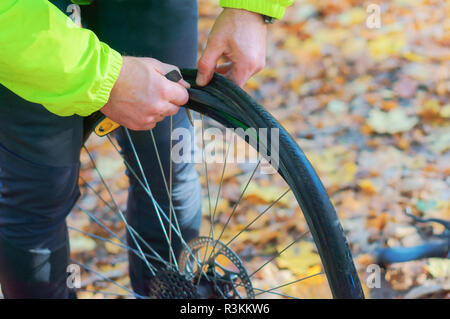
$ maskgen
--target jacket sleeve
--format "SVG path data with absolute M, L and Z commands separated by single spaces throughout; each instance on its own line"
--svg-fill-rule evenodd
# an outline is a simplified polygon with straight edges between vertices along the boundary
M 0 0 L 0 83 L 15 93 L 28 101 L 41 104 L 53 113 L 62 116 L 69 116 L 75 114 L 86 116 L 98 110 L 106 104 L 111 90 L 119 75 L 122 65 L 122 58 L 120 54 L 113 50 L 104 43 L 100 42 L 93 32 L 77 27 L 70 18 L 46 0 Z
M 285 9 L 293 3 L 293 0 L 220 0 L 221 7 L 226 7 L 240 9 L 244 9 L 250 11 L 255 12 L 269 16 L 277 19 L 281 19 L 284 15 Z

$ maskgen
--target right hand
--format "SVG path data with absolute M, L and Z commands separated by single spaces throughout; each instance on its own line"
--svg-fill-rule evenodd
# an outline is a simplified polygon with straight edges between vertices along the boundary
M 123 57 L 123 65 L 119 77 L 112 90 L 108 102 L 100 111 L 110 119 L 119 124 L 133 130 L 148 130 L 154 128 L 157 122 L 162 121 L 166 116 L 175 115 L 178 111 L 180 106 L 186 104 L 189 98 L 187 90 L 189 85 L 186 81 L 180 80 L 177 84 L 169 80 L 164 76 L 171 71 L 180 69 L 172 65 L 166 64 L 151 58 L 145 58 Z

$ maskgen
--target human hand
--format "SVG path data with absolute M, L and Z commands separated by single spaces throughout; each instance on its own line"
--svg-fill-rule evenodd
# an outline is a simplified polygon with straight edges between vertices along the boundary
M 211 81 L 214 71 L 223 74 L 241 87 L 245 84 L 250 77 L 265 67 L 267 26 L 264 22 L 260 14 L 244 10 L 237 9 L 225 8 L 216 21 L 209 36 L 207 45 L 197 65 L 198 70 L 198 74 L 196 82 L 198 86 L 205 86 Z M 218 60 L 223 56 L 230 62 L 217 66 Z
M 156 123 L 163 120 L 166 116 L 175 115 L 178 111 L 180 106 L 186 104 L 189 98 L 187 90 L 189 84 L 183 80 L 175 83 L 167 79 L 164 75 L 171 71 L 179 69 L 172 65 L 166 64 L 151 58 L 123 57 L 123 65 L 119 77 L 112 90 L 108 102 L 100 111 L 110 119 L 119 124 L 133 130 L 148 130 L 154 128 Z

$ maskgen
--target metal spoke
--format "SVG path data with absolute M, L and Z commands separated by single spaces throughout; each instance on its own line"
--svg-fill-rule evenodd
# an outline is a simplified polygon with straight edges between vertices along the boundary
M 174 215 L 176 219 L 176 215 L 173 211 L 174 207 L 173 206 L 173 202 L 172 198 L 173 192 L 172 186 L 173 188 L 173 174 L 172 169 L 173 171 L 172 153 L 173 143 L 172 139 L 173 123 L 173 116 L 170 116 L 170 120 L 169 139 L 169 192 L 169 208 L 170 220 L 170 224 L 172 224 L 172 215 Z M 172 245 L 172 228 L 170 227 L 169 229 L 170 245 Z M 170 254 L 169 256 L 171 264 L 172 263 L 171 256 Z M 152 132 L 151 130 L 153 139 L 154 141 L 153 131 Z M 177 224 L 178 226 L 178 222 L 177 220 Z
M 135 171 L 131 166 L 124 156 L 123 156 L 118 148 L 108 135 L 107 137 L 111 144 L 115 150 L 121 157 L 125 164 L 127 168 L 132 174 L 136 179 L 143 189 L 147 194 L 152 201 L 155 206 L 156 203 L 156 205 L 162 214 L 166 214 L 165 213 L 160 206 L 156 201 L 151 193 L 144 184 Z M 175 220 L 176 226 L 179 232 L 180 234 L 181 232 L 176 215 L 175 213 Z M 182 236 L 181 238 L 180 236 L 180 240 L 183 240 Z
M 225 170 L 226 169 L 227 161 L 228 156 L 231 145 L 231 143 L 230 143 L 227 148 L 226 154 L 225 156 L 224 163 L 223 167 L 218 191 L 215 203 L 215 205 L 213 213 L 213 220 L 215 220 L 215 217 L 221 191 L 223 183 Z M 211 229 L 213 230 L 213 226 Z M 214 239 L 214 237 L 211 238 Z
M 204 162 L 205 170 L 205 175 L 207 188 L 208 200 L 209 207 L 209 211 L 210 221 L 212 217 L 211 199 L 209 183 L 208 170 L 207 162 L 205 158 L 205 154 L 204 152 L 205 148 L 204 133 L 204 117 L 205 116 L 201 115 L 202 123 L 202 157 Z
M 289 295 L 277 292 L 264 290 L 260 288 L 252 287 L 253 290 L 261 291 L 262 292 L 261 294 L 266 293 L 274 294 L 277 295 L 294 299 L 301 299 L 290 295 Z M 233 288 L 235 291 L 237 287 L 243 287 L 245 286 L 241 283 L 235 284 L 233 282 Z M 229 283 L 229 281 L 227 280 L 222 279 L 218 278 L 217 281 L 226 282 L 224 283 Z M 260 294 L 256 294 L 255 296 L 260 295 Z
M 125 158 L 123 157 L 118 148 L 108 136 L 108 138 L 116 151 L 122 158 L 127 168 L 132 174 L 136 179 L 141 186 L 142 188 L 147 194 L 151 199 L 151 195 L 152 196 L 148 189 L 146 188 L 142 181 L 134 170 Z M 183 246 L 194 259 L 199 267 L 200 267 L 200 263 L 197 258 L 192 252 L 188 245 L 184 239 L 181 234 L 181 231 L 177 230 L 173 224 L 171 226 L 173 230 L 178 236 Z M 154 203 L 159 210 L 166 221 L 168 221 L 168 217 L 156 201 Z M 207 277 L 203 270 L 202 271 L 203 273 L 207 279 Z
M 153 146 L 155 151 L 165 187 L 166 192 L 168 196 L 169 202 L 169 214 L 170 224 L 172 224 L 172 218 L 174 218 L 177 227 L 181 234 L 181 232 L 178 220 L 176 213 L 174 209 L 172 197 L 172 151 L 171 153 L 172 148 L 172 144 L 171 133 L 169 137 L 170 142 L 169 155 L 170 160 L 169 167 L 169 187 L 168 185 L 164 170 L 158 149 L 156 141 L 153 131 L 154 130 L 150 130 L 150 134 L 152 139 Z M 170 226 L 169 231 L 169 241 L 171 247 L 172 245 L 172 229 Z M 172 255 L 169 250 L 169 259 L 171 264 L 173 263 L 172 259 Z M 172 115 L 170 118 L 170 132 L 172 132 Z
M 129 232 L 131 237 L 134 242 L 144 261 L 146 265 L 152 274 L 155 275 L 154 271 L 152 269 L 141 248 L 134 235 L 130 230 L 129 224 L 124 216 L 124 215 L 119 206 L 115 200 L 113 195 L 107 184 L 103 178 L 90 152 L 89 151 L 85 145 L 84 148 L 88 155 L 95 169 L 105 188 L 109 194 L 113 203 L 117 210 L 117 212 L 123 222 L 124 222 L 125 226 Z
M 129 142 L 131 146 L 137 164 L 140 171 L 145 184 L 150 196 L 156 212 L 160 225 L 166 239 L 170 252 L 172 255 L 176 269 L 178 269 L 178 265 L 176 259 L 173 248 L 170 244 L 170 241 L 168 237 L 167 231 L 161 218 L 160 212 L 159 211 L 156 205 L 156 201 L 152 193 L 147 179 L 140 160 L 131 137 L 128 129 L 124 128 L 125 131 Z
M 87 232 L 72 226 L 68 226 L 68 229 L 71 230 L 75 231 L 101 241 L 104 242 L 109 243 L 111 244 L 127 250 L 128 251 L 132 251 L 133 249 L 129 246 L 125 244 L 121 243 L 123 242 L 118 243 L 104 237 L 99 236 L 89 232 Z
M 309 279 L 318 275 L 325 274 L 322 272 L 321 272 L 301 278 L 279 286 L 266 290 L 261 289 L 261 292 L 254 295 L 256 296 L 273 291 L 274 290 L 285 287 L 289 285 Z
M 205 116 L 201 115 L 202 127 L 202 158 L 204 162 L 205 170 L 205 176 L 207 189 L 208 201 L 208 209 L 210 221 L 211 229 L 210 227 L 209 237 L 213 239 L 214 239 L 214 233 L 213 229 L 214 223 L 212 214 L 211 201 L 209 182 L 207 161 L 205 157 L 205 150 L 204 129 L 204 117 Z M 205 260 L 209 246 L 209 242 L 207 242 L 205 252 L 202 260 L 206 262 L 206 260 Z M 200 275 L 197 281 L 197 285 L 199 285 L 201 277 Z
M 259 291 L 263 292 L 260 294 L 267 293 L 268 293 L 285 297 L 295 299 L 301 299 L 290 295 L 272 291 L 267 291 L 260 288 L 252 287 L 253 290 Z M 238 293 L 239 296 L 241 295 L 237 292 L 237 287 L 243 287 L 245 286 L 241 283 L 237 283 L 237 284 L 232 283 L 233 287 L 233 290 Z M 230 283 L 230 281 L 219 278 L 217 278 L 217 281 L 226 283 Z M 221 293 L 223 297 L 225 297 L 222 291 Z M 244 299 L 242 298 L 241 298 L 239 299 Z
M 86 292 L 97 294 L 102 294 L 106 296 L 111 296 L 124 297 L 128 298 L 131 297 L 135 297 L 134 295 L 128 294 L 128 295 L 116 293 L 108 292 L 99 291 L 86 289 L 77 289 L 77 291 Z
M 138 251 L 127 245 L 122 242 L 118 243 L 103 237 L 96 235 L 92 233 L 81 230 L 72 226 L 68 226 L 68 229 L 72 230 L 91 237 L 101 241 L 106 242 L 111 244 L 122 248 L 132 252 L 136 254 L 138 257 L 142 259 Z M 161 261 L 157 258 L 149 255 L 150 254 L 145 254 L 145 256 L 151 259 L 153 259 L 157 261 Z M 154 269 L 156 272 L 156 268 L 155 268 L 151 265 Z
M 295 239 L 287 246 L 279 252 L 274 256 L 267 261 L 261 266 L 251 274 L 250 273 L 249 278 L 253 277 L 254 275 L 266 266 L 271 262 L 280 256 L 280 255 L 294 244 L 297 242 L 309 233 L 309 230 L 308 230 Z
M 72 260 L 72 262 L 89 271 L 93 273 L 98 276 L 104 280 L 108 281 L 113 284 L 122 289 L 128 292 L 132 295 L 138 299 L 145 299 L 148 297 L 142 296 L 136 293 L 122 285 L 119 284 L 113 280 L 107 277 L 96 271 L 90 267 L 86 265 L 80 263 L 76 261 Z
M 111 235 L 123 243 L 121 239 L 103 223 L 92 214 L 86 210 L 82 208 L 79 204 L 76 204 L 76 206 L 80 211 L 84 213 L 91 219 L 99 225 Z
M 150 252 L 154 254 L 158 260 L 164 264 L 168 263 L 149 245 L 131 225 L 129 225 L 129 230 L 131 230 L 138 239 L 148 248 Z M 83 209 L 80 205 L 76 204 L 77 208 L 79 209 L 87 215 L 98 224 L 114 237 L 123 243 L 120 238 L 105 225 L 91 213 Z M 92 187 L 84 178 L 80 176 L 80 177 L 87 187 L 92 190 L 95 194 L 112 212 L 117 213 L 111 205 Z M 138 256 L 141 258 L 143 256 Z
M 299 298 L 289 295 L 277 292 L 271 291 L 264 291 L 263 289 L 257 288 L 253 288 L 253 290 L 262 291 L 262 293 L 260 294 L 267 293 L 268 293 L 276 295 L 285 297 L 295 299 L 302 299 L 300 298 Z
M 211 258 L 212 254 L 214 252 L 217 245 L 223 235 L 226 228 L 230 222 L 236 211 L 236 209 L 241 201 L 245 192 L 254 176 L 261 162 L 261 160 L 259 160 L 245 186 L 239 197 L 238 201 L 235 204 L 232 211 L 225 224 L 218 238 L 213 247 L 213 249 L 211 253 L 207 259 Z M 211 225 L 212 228 L 215 225 Z
M 261 213 L 256 217 L 248 224 L 237 234 L 230 240 L 226 243 L 227 246 L 233 241 L 241 234 L 245 231 L 255 222 L 263 215 L 280 200 L 289 192 L 292 190 L 290 189 L 288 189 L 279 197 L 273 202 Z
M 216 212 L 221 191 L 223 183 L 224 175 L 226 168 L 229 151 L 232 144 L 233 143 L 229 143 L 225 156 L 224 161 L 219 187 L 216 198 L 215 205 L 212 218 L 213 222 L 215 220 Z M 210 233 L 209 237 L 213 239 L 214 241 L 214 225 L 212 224 L 210 228 Z M 214 255 L 215 253 L 215 246 L 214 244 L 213 249 L 213 250 L 211 254 Z M 218 276 L 214 275 L 214 280 L 216 280 Z M 207 249 L 208 247 L 209 241 L 207 244 Z

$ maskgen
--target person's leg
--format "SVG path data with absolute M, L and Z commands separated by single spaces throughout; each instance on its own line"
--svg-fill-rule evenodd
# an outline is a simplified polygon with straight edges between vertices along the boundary
M 27 102 L 0 85 L 0 285 L 5 298 L 68 298 L 73 296 L 66 284 L 68 274 L 66 270 L 69 258 L 69 244 L 65 218 L 71 210 L 79 195 L 78 183 L 79 159 L 83 130 L 83 118 L 76 116 L 62 118 L 50 113 L 41 105 Z M 64 13 L 71 2 L 67 0 L 52 0 Z
M 115 2 L 104 0 L 96 0 L 93 7 L 87 8 L 87 26 L 95 31 L 99 38 L 123 54 L 152 57 L 167 63 L 173 64 L 181 68 L 195 68 L 197 51 L 197 5 L 195 0 L 142 0 Z M 187 242 L 198 235 L 201 221 L 201 189 L 197 173 L 193 164 L 173 164 L 172 170 L 173 182 L 173 203 L 184 238 Z M 147 194 L 129 171 L 130 187 L 127 214 L 128 221 L 161 256 L 168 260 L 169 256 L 169 246 L 161 227 L 153 205 Z M 155 149 L 149 132 L 130 132 L 132 139 L 154 196 L 161 207 L 169 216 L 169 201 Z M 170 118 L 167 118 L 153 129 L 165 175 L 169 181 L 170 156 Z M 148 283 L 151 276 L 142 260 L 130 253 L 130 274 L 133 290 L 142 295 L 148 295 Z M 116 135 L 125 157 L 136 173 L 141 174 L 124 130 L 120 130 Z M 180 127 L 192 129 L 185 111 L 181 109 L 177 115 L 173 117 L 173 129 Z M 181 244 L 172 231 L 173 245 L 177 258 L 181 250 Z M 129 239 L 129 244 L 135 248 L 133 241 Z
M 6 298 L 68 298 L 70 294 L 66 284 L 67 276 L 66 270 L 69 258 L 69 245 L 65 218 L 71 210 L 79 195 L 78 183 L 79 163 L 73 163 L 70 158 L 59 157 L 61 148 L 66 147 L 66 153 L 79 151 L 81 133 L 75 140 L 72 132 L 77 130 L 75 126 L 55 131 L 43 129 L 39 132 L 39 125 L 31 129 L 24 126 L 15 138 L 16 144 L 12 144 L 8 149 L 0 142 L 0 281 L 2 292 Z M 15 115 L 0 111 L 2 130 L 8 127 L 13 131 L 23 125 L 17 117 L 26 116 L 32 128 L 34 121 L 39 124 L 41 115 L 48 119 L 47 114 L 34 111 L 25 107 L 24 113 L 19 112 Z M 26 103 L 18 97 L 10 95 L 4 88 L 0 88 L 0 110 L 7 109 L 11 106 L 20 107 Z M 32 143 L 31 134 L 40 132 L 32 148 L 28 147 L 27 142 Z M 59 120 L 54 117 L 54 122 L 42 120 L 54 128 L 59 126 Z M 80 126 L 83 122 L 75 120 L 71 124 Z M 46 137 L 55 144 L 47 145 Z
M 7 239 L 0 237 L 0 279 L 1 289 L 4 297 L 12 299 L 37 298 L 43 298 L 47 299 L 52 298 L 65 299 L 75 297 L 74 292 L 69 290 L 67 283 L 67 267 L 69 260 L 69 245 L 65 225 L 63 222 L 57 231 L 61 237 L 52 234 L 55 241 L 59 242 L 61 247 L 52 249 L 25 249 L 21 243 L 14 244 Z

